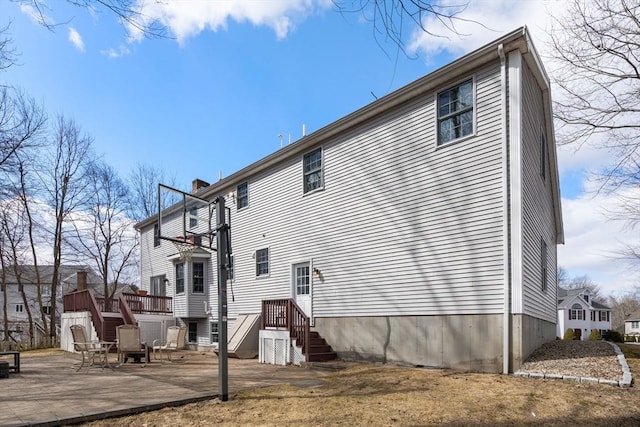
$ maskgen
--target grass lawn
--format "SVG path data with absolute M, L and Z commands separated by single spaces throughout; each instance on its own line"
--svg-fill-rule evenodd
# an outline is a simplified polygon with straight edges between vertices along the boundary
M 230 402 L 209 401 L 87 424 L 91 426 L 171 426 L 250 425 L 347 426 L 407 426 L 435 424 L 489 426 L 533 424 L 538 425 L 575 425 L 640 426 L 640 391 L 637 387 L 621 388 L 606 385 L 586 384 L 557 380 L 526 379 L 503 375 L 460 373 L 448 371 L 369 364 L 364 364 L 328 375 L 323 386 L 312 388 L 300 388 L 287 385 L 244 391 L 230 397 Z M 640 346 L 620 344 L 635 378 L 640 372 Z

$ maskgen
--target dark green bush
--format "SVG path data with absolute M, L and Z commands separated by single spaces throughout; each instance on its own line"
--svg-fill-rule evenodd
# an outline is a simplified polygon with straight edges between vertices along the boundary
M 608 341 L 619 342 L 624 342 L 624 339 L 622 335 L 618 331 L 612 330 L 608 330 L 610 331 L 606 331 L 603 335 L 603 339 Z

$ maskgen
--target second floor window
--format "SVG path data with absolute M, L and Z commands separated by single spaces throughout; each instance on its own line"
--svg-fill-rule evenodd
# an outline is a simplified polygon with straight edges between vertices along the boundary
M 569 319 L 572 320 L 584 320 L 584 310 L 581 308 L 583 307 L 578 304 L 574 304 L 569 312 Z
M 248 184 L 249 183 L 245 182 L 237 186 L 236 193 L 237 197 L 236 201 L 237 205 L 237 209 L 240 209 L 248 206 Z
M 438 145 L 442 144 L 473 134 L 473 129 L 474 114 L 473 107 L 474 103 L 473 98 L 473 80 L 468 80 L 454 87 L 439 93 L 437 99 L 438 123 Z
M 322 148 L 319 148 L 305 155 L 303 159 L 304 177 L 304 193 L 306 193 L 323 187 L 324 185 L 323 179 L 322 158 Z
M 44 296 L 50 296 L 51 294 L 51 285 L 43 285 L 41 290 L 41 294 Z
M 22 313 L 24 311 L 24 307 L 23 304 L 16 304 L 16 313 Z
M 183 263 L 179 263 L 175 265 L 175 282 L 176 280 L 175 287 L 175 293 L 177 294 L 184 293 L 184 265 Z
M 204 263 L 200 262 L 194 262 L 192 265 L 193 272 L 192 275 L 192 279 L 193 293 L 204 293 Z

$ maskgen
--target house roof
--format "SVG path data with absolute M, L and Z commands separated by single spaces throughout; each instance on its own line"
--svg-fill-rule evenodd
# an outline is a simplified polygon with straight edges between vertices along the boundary
M 590 291 L 586 288 L 575 288 L 567 289 L 558 287 L 557 293 L 558 297 L 558 308 L 568 308 L 573 302 L 578 297 L 581 303 L 586 304 L 595 309 L 610 310 L 611 308 L 600 303 L 589 297 L 589 301 L 585 301 L 584 298 L 579 298 L 584 295 L 590 295 Z
M 95 274 L 91 268 L 85 265 L 60 265 L 58 272 L 61 282 L 70 283 L 71 278 L 75 284 L 76 282 L 75 276 L 78 271 L 87 271 L 88 275 L 87 280 L 87 284 L 96 284 L 101 283 L 100 278 Z M 32 265 L 20 265 L 18 267 L 22 284 L 36 284 L 37 280 L 36 270 L 36 266 Z M 54 265 L 38 265 L 38 271 L 40 275 L 41 283 L 51 283 L 53 278 L 54 270 Z M 6 284 L 17 284 L 16 271 L 12 265 L 6 269 Z
M 396 108 L 424 94 L 430 93 L 488 63 L 497 60 L 512 51 L 519 50 L 542 89 L 544 100 L 544 110 L 547 126 L 547 141 L 550 158 L 550 183 L 552 188 L 556 234 L 556 243 L 564 243 L 564 236 L 560 200 L 559 180 L 555 147 L 549 79 L 531 39 L 526 27 L 521 27 L 504 36 L 379 99 L 293 143 L 209 186 L 202 188 L 196 196 L 206 200 L 213 200 L 216 196 L 226 194 L 237 185 L 277 164 L 298 156 L 336 136 L 350 131 L 369 122 L 386 113 L 391 109 Z M 136 224 L 135 228 L 139 230 L 157 222 L 157 217 L 153 216 Z
M 628 321 L 640 321 L 640 310 L 637 310 L 625 318 L 625 322 Z

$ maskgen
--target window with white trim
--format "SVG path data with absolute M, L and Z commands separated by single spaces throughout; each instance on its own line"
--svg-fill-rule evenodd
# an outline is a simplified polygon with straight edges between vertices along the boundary
M 572 320 L 584 320 L 583 312 L 584 312 L 581 305 L 576 303 L 577 304 L 574 304 L 569 312 L 569 319 Z
M 211 322 L 211 343 L 218 343 L 219 341 L 219 335 L 218 322 Z
M 192 262 L 192 285 L 193 293 L 204 293 L 204 262 Z
M 177 263 L 175 266 L 175 293 L 177 294 L 184 293 L 184 264 L 182 263 Z
M 304 179 L 304 193 L 306 193 L 324 187 L 323 177 L 322 158 L 322 149 L 321 147 L 309 153 L 304 155 L 303 159 Z
M 267 275 L 269 274 L 269 248 L 263 248 L 265 249 L 260 249 L 256 251 L 255 255 L 256 265 L 256 276 Z
M 248 184 L 249 183 L 245 182 L 243 183 L 238 185 L 236 191 L 236 199 L 237 209 L 241 209 L 248 206 Z
M 196 322 L 192 321 L 188 322 L 188 342 L 191 343 L 197 343 L 198 335 L 198 323 Z
M 438 146 L 472 134 L 474 129 L 474 107 L 473 80 L 469 79 L 463 83 L 439 93 L 437 97 L 438 125 Z
M 631 324 L 632 329 L 636 329 L 640 328 L 640 321 L 632 321 Z
M 189 210 L 189 229 L 197 228 L 198 224 L 198 212 L 197 208 L 194 208 Z
M 44 296 L 50 296 L 52 291 L 52 286 L 48 284 L 44 284 L 46 285 L 42 285 L 41 290 L 41 295 Z

